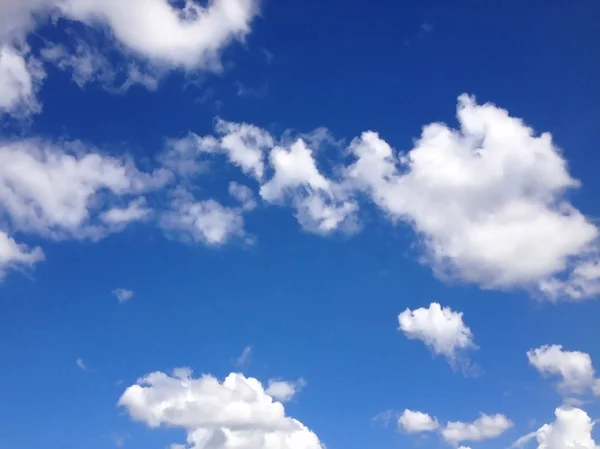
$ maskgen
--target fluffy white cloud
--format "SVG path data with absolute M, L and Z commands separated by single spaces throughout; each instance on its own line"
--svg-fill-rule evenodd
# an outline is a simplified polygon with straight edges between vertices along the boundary
M 397 157 L 392 148 L 375 133 L 366 132 L 349 146 L 357 160 L 346 169 L 349 180 L 366 193 L 390 218 L 410 223 L 422 239 L 427 259 L 440 276 L 450 276 L 488 288 L 534 287 L 558 274 L 568 272 L 573 263 L 585 258 L 597 243 L 598 229 L 577 210 L 564 199 L 565 192 L 580 185 L 569 174 L 565 160 L 547 132 L 538 136 L 520 120 L 509 116 L 508 112 L 491 104 L 478 105 L 472 97 L 461 95 L 458 108 L 459 131 L 440 123 L 424 126 L 421 137 L 411 151 Z
M 7 270 L 16 268 L 31 267 L 36 263 L 44 259 L 44 252 L 38 247 L 30 248 L 26 245 L 18 243 L 4 232 L 0 230 L 0 280 L 3 278 Z
M 250 31 L 251 22 L 258 12 L 258 2 L 254 0 L 212 0 L 206 8 L 191 0 L 186 0 L 183 9 L 176 8 L 170 0 L 132 0 L 125 2 L 118 0 L 59 0 L 58 7 L 66 17 L 94 26 L 97 22 L 109 26 L 118 41 L 134 53 L 161 65 L 216 69 L 220 68 L 219 54 L 222 49 L 234 39 L 243 39 Z
M 205 375 L 199 378 L 193 378 L 189 369 L 179 369 L 171 376 L 161 372 L 155 372 L 141 379 L 125 391 L 119 401 L 133 419 L 144 422 L 151 427 L 165 426 L 184 428 L 187 432 L 187 446 L 193 449 L 324 449 L 317 436 L 299 421 L 287 416 L 281 403 L 273 400 L 268 394 L 258 380 L 234 373 L 227 376 L 222 382 L 211 376 Z
M 482 414 L 478 419 L 470 423 L 460 422 L 448 422 L 441 430 L 442 437 L 448 442 L 453 444 L 457 444 L 464 441 L 479 441 L 496 438 L 514 425 L 508 418 L 501 414 L 491 415 Z
M 406 408 L 398 420 L 398 428 L 407 433 L 430 432 L 439 429 L 439 424 L 437 420 L 429 415 L 418 411 L 413 411 Z
M 226 155 L 229 161 L 240 168 L 245 174 L 250 175 L 258 179 L 262 178 L 264 171 L 264 153 L 274 145 L 272 136 L 266 131 L 255 126 L 243 123 L 235 123 L 217 119 L 215 126 L 216 136 L 201 136 L 191 133 L 180 139 L 170 139 L 167 143 L 167 151 L 160 157 L 164 164 L 180 174 L 187 176 L 195 174 L 201 169 L 198 159 L 206 154 L 219 153 Z
M 125 302 L 129 300 L 134 297 L 134 292 L 131 290 L 123 288 L 117 288 L 112 291 L 113 295 L 116 297 L 119 302 Z
M 160 65 L 190 68 L 220 69 L 219 55 L 222 49 L 234 39 L 242 40 L 250 31 L 251 22 L 258 13 L 258 0 L 213 0 L 205 7 L 192 0 L 186 0 L 183 8 L 177 8 L 171 0 L 132 0 L 125 2 L 118 0 L 21 0 L 17 2 L 10 0 L 0 0 L 0 38 L 7 39 L 18 37 L 22 38 L 35 27 L 35 16 L 46 16 L 51 12 L 91 26 L 102 25 L 108 27 L 117 41 L 125 48 L 137 55 Z
M 543 425 L 541 428 L 534 432 L 521 438 L 514 443 L 512 447 L 522 447 L 531 440 L 535 439 L 538 444 L 538 449 L 596 449 L 600 448 L 592 438 L 592 430 L 594 425 L 592 420 L 585 411 L 577 408 L 569 408 L 563 407 L 555 410 L 556 420 L 552 423 Z
M 190 240 L 194 242 L 201 242 L 211 246 L 220 246 L 235 237 L 241 237 L 245 235 L 244 227 L 243 210 L 238 208 L 225 207 L 213 199 L 203 200 L 197 200 L 188 192 L 179 188 L 175 193 L 171 205 L 171 209 L 164 213 L 160 220 L 160 225 L 164 230 L 176 234 L 184 240 Z
M 269 160 L 274 173 L 271 179 L 262 185 L 260 191 L 261 197 L 268 202 L 279 203 L 285 199 L 289 200 L 296 209 L 296 216 L 304 228 L 312 232 L 323 234 L 327 234 L 345 225 L 347 230 L 353 230 L 352 216 L 358 209 L 356 202 L 348 199 L 347 193 L 342 185 L 333 182 L 322 175 L 317 167 L 313 152 L 301 138 L 289 145 L 285 146 L 281 143 L 270 151 Z
M 399 328 L 407 338 L 421 340 L 437 355 L 441 355 L 447 358 L 452 365 L 460 358 L 464 358 L 464 351 L 476 347 L 473 340 L 473 335 L 470 329 L 464 324 L 461 312 L 455 312 L 449 307 L 442 308 L 439 304 L 434 302 L 427 308 L 421 308 L 413 310 L 407 309 L 398 316 Z
M 0 216 L 6 219 L 12 229 L 33 233 L 52 238 L 84 238 L 99 239 L 108 233 L 122 229 L 127 222 L 144 218 L 147 212 L 142 205 L 142 199 L 135 200 L 124 209 L 111 205 L 117 201 L 162 187 L 170 178 L 169 173 L 161 169 L 151 173 L 140 172 L 131 160 L 106 156 L 93 149 L 86 148 L 81 142 L 70 142 L 59 145 L 44 141 L 31 139 L 19 141 L 0 141 Z
M 23 115 L 39 112 L 40 107 L 36 98 L 36 92 L 45 75 L 38 61 L 17 52 L 7 45 L 16 42 L 24 43 L 28 34 L 34 30 L 39 22 L 50 17 L 61 17 L 102 29 L 107 28 L 116 41 L 115 48 L 124 52 L 122 62 L 114 66 L 101 51 L 86 44 L 84 40 L 73 35 L 74 47 L 70 48 L 62 44 L 51 43 L 41 52 L 44 59 L 72 72 L 73 80 L 80 86 L 91 81 L 98 81 L 114 89 L 116 73 L 125 73 L 125 80 L 118 89 L 123 90 L 134 84 L 142 84 L 150 88 L 156 87 L 160 73 L 175 68 L 218 71 L 222 68 L 220 57 L 222 50 L 234 40 L 242 41 L 251 32 L 251 23 L 258 13 L 259 0 L 211 0 L 205 7 L 193 0 L 186 0 L 181 8 L 171 0 L 40 0 L 0 0 L 0 112 Z M 155 69 L 141 70 L 138 61 Z
M 36 94 L 45 76 L 43 68 L 39 62 L 27 54 L 27 50 L 20 50 L 13 46 L 7 45 L 3 45 L 0 39 L 0 116 L 4 113 L 19 117 L 41 112 L 41 107 L 37 100 Z
M 586 353 L 577 351 L 565 351 L 561 345 L 547 345 L 539 348 L 528 351 L 527 356 L 530 364 L 537 369 L 539 373 L 545 376 L 560 376 L 562 380 L 559 385 L 562 390 L 568 393 L 581 393 L 588 389 L 596 391 L 599 380 L 595 379 L 595 372 L 590 355 Z
M 268 386 L 265 391 L 268 395 L 281 402 L 288 402 L 293 399 L 296 394 L 303 388 L 306 386 L 306 381 L 301 378 L 295 381 L 289 381 L 274 379 L 270 379 L 268 382 Z
M 167 166 L 184 177 L 190 177 L 201 171 L 207 154 L 225 154 L 231 164 L 238 166 L 246 175 L 251 176 L 260 183 L 260 197 L 268 203 L 279 204 L 288 204 L 295 209 L 298 221 L 307 231 L 322 234 L 328 234 L 338 230 L 350 232 L 357 228 L 353 217 L 358 208 L 357 202 L 349 197 L 350 193 L 342 183 L 327 179 L 318 169 L 312 149 L 301 138 L 290 142 L 283 138 L 279 143 L 267 130 L 244 123 L 233 123 L 218 119 L 215 124 L 215 135 L 201 136 L 191 133 L 182 139 L 171 139 L 167 141 L 167 151 L 158 158 Z M 230 193 L 235 196 L 242 193 L 237 185 L 233 185 Z M 267 170 L 273 175 L 269 179 L 265 179 Z M 265 163 L 265 157 L 268 153 L 268 167 Z M 247 190 L 243 195 L 250 196 Z M 255 205 L 251 202 L 246 204 Z

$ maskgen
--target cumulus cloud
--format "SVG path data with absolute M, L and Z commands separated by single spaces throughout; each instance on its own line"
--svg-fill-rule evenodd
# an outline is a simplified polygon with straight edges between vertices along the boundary
M 29 114 L 39 112 L 40 106 L 36 98 L 36 93 L 44 77 L 44 72 L 36 59 L 18 53 L 8 45 L 14 42 L 24 43 L 27 37 L 44 19 L 61 17 L 101 30 L 108 28 L 110 37 L 115 39 L 114 49 L 121 52 L 122 60 L 118 65 L 113 65 L 103 51 L 92 47 L 82 38 L 70 36 L 74 43 L 73 48 L 52 42 L 41 52 L 41 57 L 61 69 L 71 71 L 73 79 L 80 87 L 91 80 L 113 86 L 117 72 L 125 72 L 125 80 L 119 88 L 125 89 L 134 84 L 142 84 L 150 88 L 156 87 L 160 73 L 173 69 L 218 71 L 222 69 L 221 52 L 234 40 L 242 41 L 251 32 L 251 23 L 259 12 L 259 0 L 211 0 L 205 7 L 193 0 L 185 0 L 182 8 L 169 0 L 131 0 L 124 2 L 120 0 L 1 0 L 0 5 L 0 111 L 12 114 Z M 150 66 L 155 69 L 141 70 L 141 66 Z
M 406 409 L 400 417 L 398 421 L 398 428 L 403 431 L 409 434 L 437 431 L 445 441 L 455 446 L 462 442 L 471 441 L 482 441 L 497 438 L 513 426 L 512 421 L 502 414 L 488 415 L 483 413 L 479 418 L 472 422 L 452 421 L 440 426 L 438 419 L 422 412 Z M 460 446 L 460 449 L 466 448 L 466 446 Z
M 129 300 L 134 297 L 134 292 L 131 290 L 123 288 L 117 288 L 112 291 L 113 295 L 114 295 L 120 303 L 125 302 Z
M 596 393 L 600 392 L 598 388 L 600 380 L 595 378 L 595 372 L 590 355 L 586 353 L 577 351 L 565 351 L 561 345 L 546 345 L 539 348 L 528 351 L 527 356 L 530 364 L 537 369 L 539 373 L 545 376 L 559 376 L 561 380 L 558 387 L 565 393 L 582 393 L 590 389 Z
M 398 420 L 398 428 L 409 434 L 414 433 L 427 432 L 436 431 L 439 427 L 439 424 L 437 420 L 429 415 L 418 411 L 413 411 L 406 408 Z
M 57 239 L 68 238 L 84 238 L 99 239 L 111 232 L 122 229 L 128 222 L 142 219 L 146 214 L 140 199 L 135 200 L 124 209 L 110 205 L 117 201 L 162 187 L 169 179 L 169 174 L 162 170 L 149 173 L 139 171 L 131 160 L 107 156 L 78 142 L 58 144 L 41 140 L 30 139 L 18 141 L 0 141 L 0 216 L 7 221 L 12 229 Z
M 561 407 L 555 410 L 555 414 L 556 420 L 552 423 L 543 425 L 537 431 L 522 437 L 514 443 L 512 447 L 520 448 L 526 445 L 530 441 L 535 439 L 538 444 L 538 449 L 599 449 L 600 445 L 597 445 L 592 436 L 592 432 L 594 424 L 592 420 L 585 411 L 578 408 Z
M 306 386 L 306 381 L 302 378 L 295 381 L 288 381 L 277 379 L 270 379 L 268 382 L 268 386 L 265 391 L 268 395 L 281 402 L 290 402 L 300 390 Z
M 212 199 L 198 200 L 189 192 L 179 188 L 174 194 L 170 209 L 163 214 L 160 220 L 160 226 L 168 232 L 176 235 L 181 239 L 193 242 L 200 242 L 210 246 L 220 246 L 234 238 L 245 236 L 244 226 L 243 209 L 224 206 Z
M 581 184 L 570 175 L 565 159 L 549 133 L 537 134 L 520 119 L 510 116 L 508 111 L 489 103 L 479 105 L 472 96 L 461 95 L 458 100 L 458 130 L 441 123 L 427 124 L 411 150 L 399 153 L 375 132 L 366 131 L 339 152 L 348 158 L 348 163 L 336 162 L 326 174 L 317 160 L 318 139 L 294 138 L 288 133 L 278 140 L 265 130 L 246 123 L 216 122 L 214 135 L 201 137 L 194 134 L 175 142 L 170 158 L 172 163 L 181 167 L 194 167 L 200 154 L 225 154 L 230 162 L 259 182 L 259 196 L 267 203 L 290 206 L 304 229 L 321 235 L 360 228 L 359 205 L 366 200 L 371 201 L 394 223 L 409 224 L 416 232 L 423 251 L 421 261 L 429 264 L 440 278 L 473 283 L 485 289 L 524 289 L 552 300 L 580 300 L 598 295 L 600 291 L 599 233 L 598 228 L 566 200 L 566 194 Z
M 234 373 L 228 375 L 222 382 L 208 374 L 195 379 L 189 369 L 178 369 L 170 376 L 161 372 L 149 374 L 127 389 L 119 400 L 119 405 L 125 408 L 131 418 L 145 423 L 152 428 L 161 426 L 183 428 L 187 433 L 187 446 L 179 445 L 176 447 L 196 449 L 324 449 L 318 437 L 301 422 L 286 415 L 283 403 L 273 400 L 258 380 Z
M 472 422 L 448 422 L 441 430 L 442 437 L 449 443 L 456 444 L 466 441 L 480 441 L 497 438 L 514 425 L 508 418 L 501 414 L 491 415 L 482 414 L 479 418 Z
M 10 269 L 31 267 L 44 259 L 44 254 L 41 248 L 37 247 L 31 248 L 24 244 L 18 243 L 4 232 L 0 230 L 0 281 L 4 278 L 6 271 Z
M 598 229 L 564 198 L 566 192 L 579 186 L 579 182 L 570 176 L 565 160 L 548 133 L 538 135 L 521 120 L 510 116 L 507 111 L 491 104 L 478 105 L 472 97 L 461 95 L 458 104 L 459 129 L 452 129 L 441 123 L 426 125 L 413 150 L 398 156 L 390 145 L 373 132 L 366 132 L 350 144 L 350 150 L 357 160 L 346 169 L 348 178 L 371 198 L 392 220 L 410 223 L 421 238 L 425 259 L 440 276 L 448 276 L 488 288 L 504 289 L 518 287 L 539 289 L 543 282 L 570 271 L 573 264 L 586 260 L 597 243 Z M 577 300 L 565 287 L 560 291 Z
M 470 329 L 464 324 L 462 312 L 455 312 L 449 307 L 442 308 L 439 304 L 434 302 L 427 308 L 421 308 L 413 310 L 407 309 L 398 316 L 399 328 L 407 338 L 419 340 L 426 344 L 436 355 L 441 355 L 447 358 L 450 363 L 454 365 L 457 361 L 466 362 L 465 350 L 476 348 L 473 339 L 473 335 Z

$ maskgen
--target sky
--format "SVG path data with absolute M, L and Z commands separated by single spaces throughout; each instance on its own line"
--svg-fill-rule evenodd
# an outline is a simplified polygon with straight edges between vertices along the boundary
M 600 4 L 593 0 L 489 0 L 358 1 L 354 0 L 128 0 L 0 0 L 0 449 L 166 449 L 600 449 L 600 436 L 594 424 L 600 417 L 600 337 L 600 237 L 597 169 L 600 163 Z

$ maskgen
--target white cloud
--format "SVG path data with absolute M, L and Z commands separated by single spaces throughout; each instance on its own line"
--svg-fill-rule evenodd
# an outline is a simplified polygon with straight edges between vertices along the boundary
M 142 84 L 151 89 L 156 88 L 160 74 L 172 69 L 181 68 L 187 71 L 205 70 L 218 71 L 222 70 L 221 53 L 233 40 L 243 41 L 250 32 L 252 20 L 259 14 L 259 0 L 213 0 L 203 7 L 193 0 L 186 0 L 182 8 L 170 0 L 35 0 L 0 0 L 0 111 L 16 115 L 25 115 L 39 112 L 40 106 L 36 98 L 36 93 L 45 75 L 38 61 L 32 58 L 26 58 L 7 45 L 15 42 L 24 43 L 29 33 L 34 31 L 40 21 L 61 17 L 101 29 L 108 28 L 110 37 L 115 39 L 114 49 L 122 52 L 123 59 L 114 65 L 100 49 L 90 47 L 82 38 L 72 35 L 75 44 L 72 50 L 62 44 L 51 43 L 41 52 L 44 59 L 55 64 L 61 69 L 71 71 L 73 80 L 81 86 L 91 81 L 97 81 L 113 89 L 116 73 L 125 73 L 125 80 L 117 90 L 124 90 L 134 84 Z M 141 70 L 140 66 L 151 66 L 149 70 Z
M 398 427 L 405 432 L 410 434 L 414 433 L 435 431 L 439 428 L 439 424 L 437 420 L 429 415 L 418 411 L 414 411 L 406 409 L 398 420 Z
M 134 297 L 134 292 L 131 290 L 123 288 L 117 288 L 112 291 L 113 295 L 114 295 L 120 303 L 125 302 L 129 300 Z
M 544 425 L 536 431 L 521 438 L 514 443 L 512 447 L 522 447 L 535 438 L 538 444 L 538 449 L 596 449 L 600 448 L 596 443 L 592 437 L 593 422 L 586 412 L 577 408 L 560 407 L 555 410 L 556 420 L 552 423 Z
M 460 359 L 465 362 L 465 351 L 476 347 L 473 340 L 473 335 L 470 329 L 464 324 L 461 312 L 455 312 L 449 307 L 442 308 L 439 304 L 434 302 L 427 308 L 421 308 L 414 310 L 407 309 L 398 316 L 399 328 L 407 338 L 420 340 L 428 346 L 435 354 L 445 356 L 452 365 Z
M 356 201 L 350 199 L 344 185 L 329 180 L 321 174 L 317 167 L 313 152 L 301 138 L 289 143 L 285 141 L 277 142 L 268 131 L 245 123 L 233 123 L 218 119 L 215 125 L 215 136 L 201 136 L 191 133 L 182 139 L 168 139 L 166 152 L 160 156 L 160 160 L 168 167 L 184 177 L 190 177 L 201 170 L 204 154 L 225 154 L 231 164 L 238 166 L 246 175 L 254 177 L 260 184 L 260 195 L 267 203 L 288 204 L 296 210 L 295 214 L 300 224 L 308 231 L 320 234 L 328 234 L 338 230 L 349 232 L 354 231 L 357 226 L 353 216 L 358 209 Z M 271 179 L 265 180 L 265 173 L 268 168 L 272 173 Z M 269 155 L 269 166 L 265 167 L 265 154 Z M 246 210 L 249 206 L 254 203 L 246 203 Z
M 3 278 L 7 270 L 16 268 L 31 267 L 36 263 L 44 259 L 44 254 L 40 247 L 31 248 L 24 244 L 18 243 L 3 231 L 0 231 L 0 280 Z
M 268 382 L 268 386 L 265 391 L 268 395 L 281 402 L 290 402 L 300 390 L 306 386 L 306 381 L 301 378 L 295 381 L 289 381 L 274 379 L 270 379 Z
M 161 372 L 155 372 L 141 379 L 125 391 L 119 401 L 119 405 L 124 407 L 132 418 L 154 428 L 161 426 L 184 428 L 187 432 L 187 447 L 197 449 L 324 449 L 318 437 L 299 421 L 287 416 L 283 405 L 273 400 L 266 392 L 258 380 L 233 373 L 227 376 L 222 382 L 211 376 L 205 375 L 199 378 L 193 378 L 189 369 L 179 369 L 171 376 Z
M 148 59 L 159 65 L 170 66 L 179 66 L 189 69 L 199 68 L 217 70 L 221 67 L 219 58 L 221 50 L 234 39 L 242 40 L 250 31 L 250 24 L 258 12 L 258 2 L 254 0 L 212 0 L 207 7 L 203 7 L 192 1 L 186 0 L 184 9 L 176 8 L 171 1 L 163 0 L 132 0 L 125 2 L 118 0 L 63 0 L 59 4 L 61 10 L 66 17 L 83 22 L 91 26 L 100 23 L 109 26 L 115 38 L 126 48 L 135 54 Z
M 20 50 L 12 46 L 2 44 L 0 39 L 0 116 L 4 113 L 19 117 L 41 112 L 41 107 L 36 96 L 38 90 L 42 82 L 45 77 L 45 73 L 39 61 L 27 55 L 27 50 Z
M 586 353 L 577 351 L 565 351 L 561 345 L 547 345 L 539 348 L 528 351 L 527 356 L 530 364 L 537 369 L 539 373 L 545 376 L 560 376 L 562 380 L 558 386 L 566 393 L 581 393 L 588 389 L 596 390 L 599 381 L 595 377 L 595 372 L 590 355 Z
M 145 198 L 141 197 L 133 200 L 124 208 L 118 207 L 113 207 L 100 215 L 101 220 L 108 224 L 116 226 L 123 226 L 136 221 L 142 221 L 148 218 L 152 211 L 147 207 Z
M 299 139 L 289 145 L 280 144 L 270 151 L 269 160 L 274 172 L 272 178 L 260 187 L 260 196 L 269 203 L 280 203 L 287 199 L 296 210 L 296 216 L 301 225 L 310 232 L 322 234 L 327 234 L 345 226 L 348 231 L 354 230 L 353 214 L 359 209 L 356 202 L 347 198 L 347 193 L 342 185 L 333 182 L 322 175 L 317 166 L 312 149 L 308 147 L 304 140 Z
M 77 142 L 64 143 L 60 145 L 40 140 L 0 141 L 0 213 L 10 224 L 12 228 L 24 232 L 30 232 L 52 238 L 102 238 L 108 233 L 122 229 L 126 222 L 141 217 L 140 200 L 134 201 L 124 211 L 112 206 L 111 201 L 122 200 L 140 193 L 161 188 L 169 179 L 169 174 L 160 169 L 152 173 L 140 172 L 130 160 L 106 156 Z
M 456 444 L 466 441 L 479 441 L 496 438 L 513 426 L 513 423 L 503 415 L 499 414 L 493 415 L 488 415 L 482 414 L 478 419 L 470 423 L 460 422 L 448 422 L 441 430 L 442 437 L 449 443 Z
M 174 233 L 184 240 L 190 240 L 194 242 L 201 242 L 211 246 L 221 246 L 233 238 L 245 236 L 243 213 L 242 209 L 226 207 L 214 200 L 197 200 L 187 191 L 179 189 L 175 194 L 171 204 L 171 209 L 164 213 L 160 220 L 160 226 L 168 232 Z
M 575 260 L 588 258 L 598 238 L 598 229 L 564 199 L 565 192 L 580 185 L 569 174 L 565 160 L 547 132 L 538 136 L 520 120 L 509 116 L 508 112 L 491 104 L 478 105 L 472 97 L 461 95 L 458 106 L 459 131 L 440 123 L 424 126 L 421 137 L 411 151 L 397 158 L 391 147 L 375 133 L 367 132 L 351 143 L 350 150 L 357 159 L 346 171 L 349 181 L 364 192 L 392 219 L 410 223 L 419 235 L 425 248 L 425 258 L 438 274 L 476 283 L 485 288 L 537 288 L 539 283 L 561 273 L 567 273 Z

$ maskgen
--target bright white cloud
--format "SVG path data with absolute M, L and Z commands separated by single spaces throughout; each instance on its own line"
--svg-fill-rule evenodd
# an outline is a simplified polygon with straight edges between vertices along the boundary
M 184 428 L 187 432 L 187 446 L 191 449 L 324 449 L 317 436 L 299 421 L 287 416 L 283 405 L 270 397 L 258 380 L 233 373 L 227 376 L 222 382 L 211 376 L 205 375 L 198 378 L 193 378 L 189 369 L 179 369 L 171 376 L 161 372 L 155 372 L 141 379 L 125 391 L 119 401 L 119 405 L 125 408 L 132 419 L 143 422 L 153 428 L 161 426 Z
M 45 76 L 43 68 L 39 62 L 27 54 L 27 50 L 19 50 L 13 46 L 3 45 L 0 39 L 0 118 L 3 112 L 18 117 L 38 113 L 42 110 L 36 96 L 38 90 Z
M 318 169 L 313 152 L 301 138 L 294 142 L 286 146 L 282 143 L 270 150 L 269 161 L 274 173 L 271 179 L 261 186 L 260 194 L 263 199 L 271 203 L 280 203 L 287 199 L 296 210 L 296 216 L 301 225 L 310 232 L 322 234 L 328 234 L 344 226 L 348 232 L 354 230 L 353 214 L 359 209 L 357 203 L 353 200 L 349 199 L 344 187 L 327 179 Z
M 151 88 L 156 88 L 160 74 L 172 69 L 220 71 L 222 67 L 220 58 L 222 50 L 235 40 L 242 41 L 251 32 L 251 23 L 259 12 L 259 0 L 211 0 L 204 6 L 193 0 L 185 0 L 182 9 L 171 0 L 34 0 L 0 0 L 0 111 L 15 115 L 24 115 L 39 112 L 40 106 L 36 98 L 36 93 L 45 75 L 39 62 L 16 51 L 7 45 L 16 42 L 23 44 L 39 23 L 50 18 L 61 17 L 101 29 L 107 28 L 116 41 L 114 48 L 123 52 L 124 59 L 115 66 L 99 49 L 90 47 L 84 40 L 72 34 L 74 48 L 50 42 L 46 49 L 41 52 L 44 59 L 62 69 L 71 71 L 73 80 L 81 86 L 91 81 L 97 81 L 111 89 L 123 90 L 134 84 L 141 84 Z M 119 87 L 114 86 L 117 73 L 124 73 L 125 78 Z M 149 66 L 150 69 L 141 70 L 140 66 Z
M 295 381 L 289 381 L 274 379 L 270 379 L 268 382 L 268 386 L 265 391 L 268 395 L 281 402 L 290 402 L 300 390 L 306 386 L 306 381 L 301 378 Z
M 132 0 L 125 2 L 118 0 L 62 0 L 57 4 L 65 16 L 93 26 L 97 23 L 101 23 L 109 27 L 118 41 L 131 51 L 160 65 L 179 66 L 190 68 L 220 69 L 220 51 L 234 39 L 242 40 L 250 31 L 250 24 L 258 12 L 258 2 L 254 0 L 213 0 L 204 8 L 194 1 L 186 0 L 184 9 L 176 8 L 170 0 Z
M 470 423 L 460 422 L 448 422 L 441 430 L 442 437 L 448 442 L 454 444 L 466 441 L 480 441 L 497 438 L 514 425 L 508 418 L 501 414 L 491 415 L 482 414 L 478 419 Z
M 537 369 L 539 373 L 545 376 L 558 376 L 562 378 L 559 386 L 565 393 L 583 393 L 586 389 L 591 389 L 595 391 L 598 381 L 595 377 L 595 372 L 590 355 L 586 353 L 577 351 L 565 351 L 561 345 L 548 345 L 528 351 L 527 356 L 530 364 Z
M 163 214 L 160 220 L 160 226 L 168 232 L 174 233 L 184 240 L 204 243 L 210 246 L 219 246 L 229 241 L 233 238 L 245 236 L 243 213 L 243 209 L 226 207 L 212 199 L 204 200 L 197 200 L 187 191 L 180 189 L 175 192 L 170 209 Z
M 413 411 L 406 408 L 398 420 L 398 428 L 409 434 L 415 433 L 436 431 L 439 427 L 439 424 L 437 420 L 429 415 L 418 411 Z
M 600 448 L 596 443 L 592 437 L 593 422 L 586 412 L 577 408 L 572 408 L 562 407 L 555 410 L 556 420 L 552 423 L 544 425 L 536 431 L 521 438 L 514 443 L 512 447 L 522 447 L 535 438 L 538 444 L 537 449 L 596 449 Z
M 117 288 L 112 291 L 113 295 L 114 295 L 120 303 L 125 302 L 129 300 L 134 297 L 134 292 L 131 290 L 123 288 Z
M 44 259 L 44 254 L 40 247 L 31 248 L 24 244 L 18 243 L 3 231 L 0 231 L 0 280 L 2 280 L 7 270 L 31 267 L 36 263 Z
M 52 238 L 84 238 L 99 239 L 108 233 L 122 229 L 127 222 L 143 218 L 146 212 L 142 208 L 140 200 L 134 201 L 125 209 L 107 207 L 106 201 L 122 199 L 162 187 L 170 178 L 168 173 L 161 169 L 151 173 L 140 172 L 131 160 L 110 157 L 89 149 L 79 142 L 72 142 L 59 145 L 44 141 L 32 140 L 0 142 L 0 212 L 7 220 L 13 229 L 33 233 Z
M 407 309 L 398 316 L 399 328 L 407 338 L 420 340 L 428 346 L 435 354 L 445 356 L 452 365 L 461 358 L 464 362 L 465 351 L 476 347 L 473 340 L 473 335 L 470 329 L 464 324 L 462 312 L 455 312 L 449 307 L 442 308 L 439 304 L 434 302 L 427 308 L 421 308 L 413 310 Z
M 125 2 L 118 0 L 21 0 L 17 2 L 10 0 L 0 0 L 0 39 L 22 38 L 36 27 L 34 16 L 46 16 L 51 12 L 91 26 L 103 25 L 108 27 L 117 41 L 125 48 L 137 55 L 163 66 L 191 69 L 198 68 L 216 70 L 220 69 L 220 51 L 233 40 L 242 40 L 250 31 L 251 22 L 259 12 L 257 0 L 213 0 L 205 7 L 191 0 L 186 0 L 184 8 L 177 8 L 171 0 L 132 0 Z
M 458 108 L 459 131 L 440 123 L 424 126 L 421 137 L 411 151 L 397 157 L 392 148 L 375 133 L 366 132 L 349 146 L 357 160 L 346 169 L 348 178 L 356 187 L 364 191 L 390 218 L 410 223 L 418 233 L 424 245 L 426 258 L 440 276 L 450 276 L 488 288 L 536 287 L 539 283 L 569 270 L 573 261 L 587 257 L 598 237 L 598 229 L 564 199 L 565 192 L 578 186 L 579 182 L 570 176 L 564 159 L 548 133 L 537 135 L 520 120 L 509 116 L 508 112 L 491 104 L 478 105 L 472 97 L 461 95 Z

